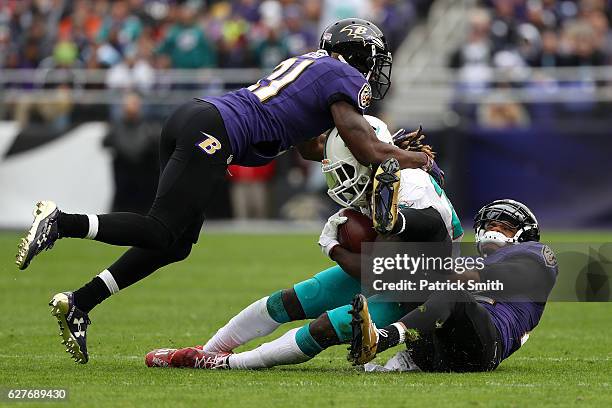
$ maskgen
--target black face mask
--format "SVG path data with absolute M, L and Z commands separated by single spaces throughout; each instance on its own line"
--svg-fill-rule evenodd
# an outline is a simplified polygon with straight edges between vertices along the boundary
M 383 53 L 377 50 L 375 46 L 371 45 L 371 51 L 368 51 L 368 47 L 357 52 L 352 53 L 346 52 L 343 56 L 348 63 L 359 71 L 367 78 L 372 90 L 372 100 L 382 100 L 387 93 L 391 85 L 391 79 L 392 58 L 390 53 Z
M 370 69 L 368 81 L 372 89 L 372 98 L 375 100 L 382 100 L 387 93 L 391 85 L 391 79 L 392 59 L 390 55 L 377 54 L 368 58 L 368 62 L 371 68 Z

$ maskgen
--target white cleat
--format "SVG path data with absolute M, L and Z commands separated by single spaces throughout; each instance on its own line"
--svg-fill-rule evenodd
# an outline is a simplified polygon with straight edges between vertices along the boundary
M 34 219 L 32 225 L 28 231 L 26 236 L 20 240 L 16 257 L 16 264 L 20 270 L 26 269 L 34 257 L 44 250 L 52 248 L 55 242 L 59 237 L 57 223 L 59 212 L 56 204 L 52 201 L 39 201 L 36 205 L 33 212 Z

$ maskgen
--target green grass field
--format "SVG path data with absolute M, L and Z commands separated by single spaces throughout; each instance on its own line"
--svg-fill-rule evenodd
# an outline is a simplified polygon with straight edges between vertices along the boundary
M 76 289 L 110 264 L 123 250 L 95 242 L 73 240 L 59 242 L 51 252 L 41 254 L 26 272 L 18 271 L 13 264 L 18 235 L 4 232 L 0 237 L 0 281 L 2 318 L 0 328 L 0 388 L 69 388 L 69 405 L 89 407 L 127 407 L 131 406 L 168 407 L 192 406 L 207 407 L 232 406 L 265 408 L 272 406 L 304 407 L 429 406 L 612 406 L 612 303 L 550 303 L 541 323 L 524 347 L 492 373 L 464 374 L 385 373 L 365 374 L 351 367 L 345 360 L 345 347 L 337 347 L 326 351 L 308 363 L 262 371 L 221 371 L 150 369 L 144 366 L 144 354 L 152 349 L 163 346 L 187 346 L 202 343 L 234 314 L 254 300 L 312 275 L 330 264 L 321 254 L 312 235 L 279 236 L 219 235 L 203 236 L 187 261 L 166 268 L 105 302 L 91 313 L 93 324 L 89 331 L 90 362 L 86 365 L 76 365 L 63 350 L 55 321 L 50 315 L 47 302 L 56 291 Z M 549 235 L 548 239 L 612 241 L 612 234 L 590 235 Z M 0 405 L 12 406 L 16 404 L 0 401 Z M 45 408 L 56 404 L 38 403 Z M 293 325 L 281 328 L 276 336 Z M 262 342 L 254 341 L 249 348 Z M 36 406 L 32 402 L 21 406 Z

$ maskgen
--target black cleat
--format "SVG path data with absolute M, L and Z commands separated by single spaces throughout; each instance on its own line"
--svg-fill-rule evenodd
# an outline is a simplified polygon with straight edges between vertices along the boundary
M 398 210 L 397 205 L 400 182 L 400 166 L 398 161 L 394 158 L 390 158 L 381 163 L 376 172 L 373 183 L 372 206 L 372 214 L 373 224 L 376 231 L 381 234 L 385 234 L 392 231 L 398 219 Z
M 26 269 L 34 257 L 44 250 L 50 249 L 59 237 L 57 223 L 59 212 L 55 203 L 51 201 L 41 201 L 37 203 L 33 213 L 34 217 L 34 221 L 25 238 L 22 238 L 18 247 L 18 252 L 16 256 L 16 264 L 20 270 Z
M 362 365 L 374 359 L 376 355 L 379 336 L 375 325 L 371 319 L 368 308 L 367 300 L 365 296 L 361 294 L 357 294 L 352 301 L 352 308 L 349 312 L 352 316 L 351 327 L 352 325 L 352 338 L 347 359 L 355 365 Z
M 72 292 L 63 292 L 55 295 L 49 303 L 51 307 L 51 312 L 57 319 L 60 330 L 61 343 L 66 346 L 66 352 L 70 353 L 72 357 L 77 363 L 84 364 L 88 362 L 88 356 L 86 342 L 86 331 L 91 322 L 87 314 L 77 308 L 74 304 Z

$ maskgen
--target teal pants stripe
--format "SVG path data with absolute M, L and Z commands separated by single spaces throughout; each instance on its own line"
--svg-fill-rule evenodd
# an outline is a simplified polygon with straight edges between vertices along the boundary
M 301 351 L 309 357 L 313 357 L 322 351 L 322 348 L 316 341 L 312 336 L 309 329 L 309 324 L 307 324 L 302 327 L 296 332 L 296 342 Z
M 286 323 L 291 320 L 286 311 L 282 299 L 282 290 L 279 290 L 270 295 L 268 299 L 266 304 L 268 312 L 273 320 L 279 323 Z

